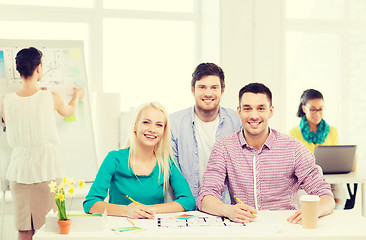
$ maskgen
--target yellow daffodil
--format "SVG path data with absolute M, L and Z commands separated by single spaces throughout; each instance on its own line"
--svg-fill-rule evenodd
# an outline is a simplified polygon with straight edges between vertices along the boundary
M 64 182 L 62 182 L 58 187 L 58 191 L 62 191 L 64 188 Z
M 73 178 L 69 178 L 67 184 L 70 188 L 72 188 L 74 184 L 74 182 Z
M 62 182 L 58 185 L 55 181 L 51 181 L 49 185 L 50 189 L 50 193 L 51 192 L 55 194 L 55 198 L 56 204 L 58 208 L 58 214 L 59 220 L 67 220 L 66 208 L 65 197 L 65 192 L 69 192 L 67 193 L 71 195 L 71 200 L 72 202 L 72 197 L 75 191 L 74 186 L 74 180 L 75 179 L 71 178 L 64 177 Z M 80 181 L 78 184 L 79 188 L 82 188 L 84 185 L 84 181 Z M 70 205 L 71 207 L 71 201 L 70 203 L 69 207 Z
M 82 179 L 81 181 L 79 181 L 78 185 L 80 189 L 82 189 L 85 183 Z
M 70 188 L 69 191 L 68 191 L 71 196 L 74 194 L 74 188 Z
M 50 185 L 49 183 L 50 191 L 50 192 L 54 193 L 56 191 L 57 187 L 57 185 L 55 181 L 51 181 Z
M 64 195 L 60 193 L 57 193 L 56 196 L 56 198 L 62 201 L 66 200 L 65 199 Z

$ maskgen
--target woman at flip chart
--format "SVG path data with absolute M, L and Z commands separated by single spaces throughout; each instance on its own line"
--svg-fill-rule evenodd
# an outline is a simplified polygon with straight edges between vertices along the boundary
M 35 230 L 40 228 L 45 222 L 45 216 L 52 208 L 56 209 L 54 195 L 50 193 L 48 184 L 52 181 L 63 178 L 62 164 L 58 147 L 59 140 L 55 118 L 55 110 L 62 116 L 70 116 L 74 114 L 79 99 L 83 97 L 84 92 L 83 89 L 74 89 L 73 97 L 67 105 L 58 93 L 48 90 L 38 88 L 37 83 L 42 79 L 43 73 L 42 56 L 42 52 L 33 47 L 20 50 L 16 56 L 16 69 L 20 74 L 22 81 L 22 86 L 18 91 L 7 94 L 4 98 L 1 105 L 3 116 L 6 126 L 6 134 L 9 145 L 13 148 L 9 166 L 6 173 L 6 177 L 10 184 L 10 189 L 15 208 L 15 218 L 18 235 L 18 240 L 31 240 Z

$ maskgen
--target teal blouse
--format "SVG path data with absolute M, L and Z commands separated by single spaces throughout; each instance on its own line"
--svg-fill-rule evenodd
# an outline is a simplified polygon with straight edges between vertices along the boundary
M 111 151 L 104 160 L 98 171 L 98 172 L 86 198 L 83 203 L 83 206 L 85 213 L 89 213 L 90 208 L 98 201 L 104 201 L 109 191 L 109 203 L 116 204 L 127 205 L 132 202 L 125 196 L 128 195 L 134 200 L 143 204 L 148 205 L 164 203 L 163 186 L 163 176 L 159 177 L 159 166 L 157 164 L 149 175 L 135 175 L 132 170 L 129 164 L 129 149 L 127 148 L 116 151 Z M 195 200 L 191 192 L 188 184 L 186 180 L 173 162 L 171 160 L 170 167 L 169 181 L 175 197 L 175 201 L 182 205 L 183 208 L 188 211 L 195 209 Z

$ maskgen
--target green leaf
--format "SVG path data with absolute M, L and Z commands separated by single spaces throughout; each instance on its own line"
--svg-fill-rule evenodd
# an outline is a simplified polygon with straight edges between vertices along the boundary
M 59 220 L 66 220 L 68 219 L 66 213 L 65 200 L 63 201 L 59 200 L 61 199 L 56 199 L 56 204 L 58 208 L 58 214 Z

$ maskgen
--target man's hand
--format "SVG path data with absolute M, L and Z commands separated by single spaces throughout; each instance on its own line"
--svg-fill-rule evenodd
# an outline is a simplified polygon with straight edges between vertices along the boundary
M 249 205 L 239 203 L 235 205 L 227 205 L 228 208 L 226 216 L 231 220 L 235 222 L 241 222 L 248 223 L 253 221 L 256 217 L 256 216 L 251 213 L 257 214 L 257 210 Z
M 300 222 L 302 219 L 302 213 L 300 209 L 296 211 L 293 215 L 288 218 L 287 219 L 288 222 L 295 224 L 300 223 Z

